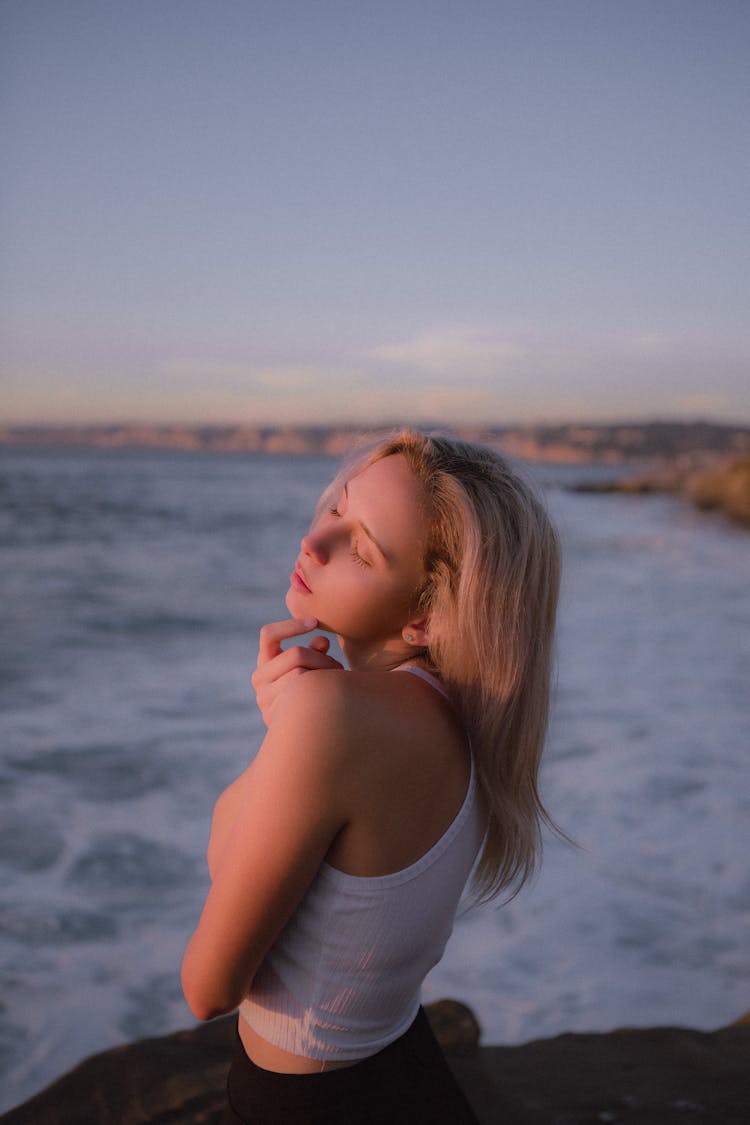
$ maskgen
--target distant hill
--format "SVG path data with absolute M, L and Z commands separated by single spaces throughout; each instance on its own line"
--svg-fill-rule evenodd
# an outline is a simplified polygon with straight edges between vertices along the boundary
M 701 462 L 712 458 L 750 454 L 750 427 L 698 421 L 682 422 L 654 421 L 610 424 L 560 424 L 556 425 L 436 427 L 446 432 L 497 447 L 512 456 L 530 460 L 576 463 L 594 462 L 615 464 L 637 460 Z M 167 425 L 116 424 L 92 426 L 20 426 L 0 427 L 0 446 L 160 449 L 276 454 L 340 454 L 361 434 L 373 431 L 355 427 L 194 426 Z M 389 427 L 372 427 L 375 432 Z

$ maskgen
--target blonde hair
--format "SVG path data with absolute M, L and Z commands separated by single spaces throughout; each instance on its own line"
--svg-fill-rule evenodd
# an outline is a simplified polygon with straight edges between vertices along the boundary
M 488 812 L 488 828 L 474 876 L 474 889 L 480 901 L 491 899 L 510 887 L 514 895 L 535 870 L 541 849 L 541 822 L 552 824 L 538 793 L 538 773 L 548 722 L 554 629 L 560 578 L 560 553 L 557 535 L 545 507 L 528 482 L 496 451 L 476 444 L 408 429 L 378 439 L 365 450 L 355 451 L 321 499 L 321 507 L 342 482 L 381 458 L 401 453 L 423 487 L 429 528 L 424 560 L 425 582 L 419 594 L 419 611 L 429 615 L 428 648 L 422 653 L 446 686 L 470 740 L 478 778 Z

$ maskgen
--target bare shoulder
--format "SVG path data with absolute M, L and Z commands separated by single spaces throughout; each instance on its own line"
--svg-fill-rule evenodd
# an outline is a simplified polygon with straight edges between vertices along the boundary
M 416 676 L 379 671 L 345 671 L 322 669 L 307 672 L 293 680 L 280 698 L 272 728 L 300 734 L 307 744 L 321 742 L 329 752 L 346 752 L 346 748 L 371 746 L 375 749 L 399 746 L 405 741 L 412 745 L 423 737 L 432 743 L 442 734 L 450 740 L 461 735 L 450 705 L 434 688 Z
M 343 708 L 347 695 L 347 686 L 350 674 L 335 669 L 315 669 L 306 671 L 292 680 L 279 697 L 274 714 L 274 725 L 280 720 L 284 722 L 293 722 L 325 714 L 333 717 Z
M 412 716 L 412 722 L 421 721 L 433 716 L 438 722 L 444 722 L 452 716 L 452 709 L 445 696 L 420 677 L 396 670 L 385 672 L 353 672 L 349 674 L 349 686 L 348 701 L 351 708 L 367 714 L 379 715 L 384 722 L 394 719 L 402 723 L 405 717 Z
M 293 712 L 304 711 L 308 713 L 330 709 L 343 718 L 374 713 L 383 714 L 393 710 L 400 711 L 406 700 L 410 708 L 421 700 L 429 708 L 437 705 L 438 710 L 444 710 L 446 705 L 441 694 L 419 677 L 392 671 L 345 671 L 329 669 L 307 671 L 293 681 L 280 698 L 286 710 Z
M 365 748 L 374 769 L 383 768 L 400 776 L 412 766 L 420 770 L 434 768 L 440 762 L 443 750 L 448 756 L 465 742 L 457 717 L 447 699 L 431 685 L 415 675 L 393 671 L 383 672 L 357 671 L 348 674 L 341 711 L 342 728 L 345 736 L 361 750 Z
M 349 740 L 347 715 L 347 676 L 341 671 L 322 669 L 308 671 L 292 680 L 279 697 L 261 752 L 269 750 L 280 760 L 292 761 L 301 758 L 335 770 L 340 768 L 346 755 Z
M 279 697 L 264 745 L 281 754 L 288 761 L 300 756 L 312 759 L 325 771 L 335 771 L 340 785 L 348 766 L 370 739 L 373 728 L 383 722 L 387 709 L 384 696 L 375 683 L 360 683 L 358 674 L 339 670 L 320 669 L 308 671 L 292 680 Z

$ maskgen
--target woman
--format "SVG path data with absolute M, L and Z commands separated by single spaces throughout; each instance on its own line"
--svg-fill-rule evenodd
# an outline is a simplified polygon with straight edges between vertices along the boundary
M 263 628 L 253 685 L 268 732 L 252 764 L 220 797 L 215 807 L 207 855 L 212 884 L 200 920 L 184 955 L 182 977 L 186 999 L 197 1018 L 207 1019 L 239 1008 L 237 1049 L 229 1076 L 227 1122 L 466 1123 L 476 1120 L 439 1051 L 419 1004 L 420 983 L 442 954 L 468 876 L 481 901 L 520 886 L 533 869 L 544 812 L 536 785 L 547 719 L 552 642 L 559 580 L 559 546 L 547 514 L 531 489 L 490 449 L 407 430 L 380 442 L 345 466 L 321 498 L 310 531 L 303 539 L 285 600 L 293 619 Z M 326 637 L 283 650 L 280 643 L 317 627 L 337 635 L 349 672 L 329 655 Z

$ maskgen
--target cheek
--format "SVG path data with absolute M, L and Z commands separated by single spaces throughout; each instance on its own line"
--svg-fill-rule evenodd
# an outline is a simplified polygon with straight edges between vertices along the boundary
M 388 589 L 375 591 L 372 596 L 364 601 L 361 606 L 361 615 L 387 630 L 398 632 L 409 618 L 416 603 L 413 589 L 402 584 Z
M 405 619 L 405 615 L 398 600 L 380 590 L 363 591 L 360 584 L 342 583 L 325 607 L 321 606 L 321 611 L 328 613 L 331 625 L 336 627 L 334 631 L 361 640 L 387 637 L 399 631 Z

